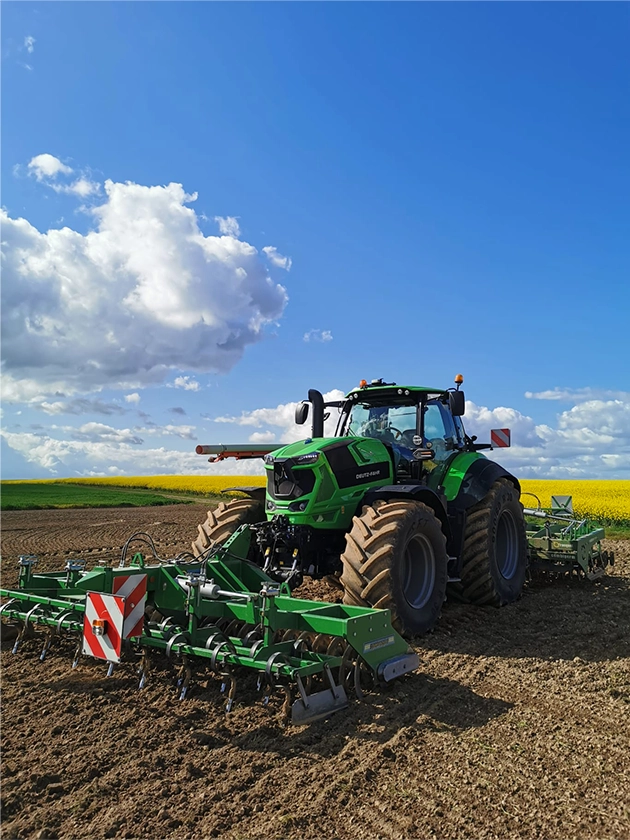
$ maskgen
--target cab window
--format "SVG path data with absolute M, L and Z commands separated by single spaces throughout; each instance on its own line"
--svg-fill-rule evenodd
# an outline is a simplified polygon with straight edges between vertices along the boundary
M 425 444 L 430 444 L 435 453 L 435 461 L 444 460 L 459 443 L 458 438 L 452 416 L 446 407 L 438 400 L 429 400 L 424 408 L 423 421 L 423 436 Z

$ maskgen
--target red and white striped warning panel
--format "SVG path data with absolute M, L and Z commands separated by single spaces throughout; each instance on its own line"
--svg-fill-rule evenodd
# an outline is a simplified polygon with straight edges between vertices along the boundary
M 510 429 L 491 429 L 491 443 L 493 447 L 510 447 L 511 443 L 511 434 Z
M 87 592 L 83 639 L 83 653 L 112 662 L 119 663 L 121 658 L 122 640 L 142 635 L 147 585 L 147 574 L 130 574 L 115 576 L 113 582 L 114 595 L 95 592 Z
M 125 601 L 124 597 L 93 592 L 87 592 L 84 620 L 83 643 L 83 654 L 112 662 L 119 663 L 121 656 Z
M 125 597 L 124 623 L 122 636 L 126 639 L 142 635 L 147 586 L 147 574 L 130 574 L 113 577 L 113 589 L 114 595 Z

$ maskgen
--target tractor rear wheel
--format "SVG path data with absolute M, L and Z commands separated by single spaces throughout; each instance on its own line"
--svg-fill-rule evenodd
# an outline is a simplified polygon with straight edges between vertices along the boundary
M 523 511 L 518 491 L 508 479 L 500 479 L 493 484 L 488 494 L 468 511 L 465 528 L 461 576 L 461 582 L 449 585 L 449 592 L 455 599 L 479 605 L 503 606 L 517 600 L 521 595 L 526 576 L 528 551 Z
M 205 553 L 212 544 L 223 544 L 241 525 L 258 523 L 265 520 L 264 504 L 251 498 L 238 499 L 228 502 L 221 502 L 216 509 L 208 511 L 206 521 L 198 526 L 198 538 L 192 542 L 192 549 L 195 556 L 199 556 Z
M 343 568 L 341 579 L 344 589 L 344 603 L 381 609 L 390 609 L 394 626 L 406 635 L 419 635 L 432 629 L 438 620 L 445 597 L 447 578 L 447 563 L 446 540 L 439 521 L 432 510 L 423 503 L 400 500 L 376 501 L 373 506 L 365 506 L 360 516 L 354 517 L 352 530 L 346 535 L 346 548 L 341 557 Z

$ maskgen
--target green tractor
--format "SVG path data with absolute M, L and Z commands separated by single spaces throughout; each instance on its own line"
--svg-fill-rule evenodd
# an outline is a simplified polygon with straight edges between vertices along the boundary
M 458 374 L 455 388 L 406 387 L 373 379 L 369 384 L 364 380 L 341 401 L 325 403 L 321 393 L 313 389 L 296 410 L 296 423 L 303 425 L 312 412 L 311 436 L 303 441 L 279 446 L 198 446 L 197 453 L 211 455 L 211 462 L 232 456 L 237 458 L 264 457 L 268 487 L 240 488 L 249 496 L 222 504 L 208 514 L 192 547 L 196 556 L 204 555 L 216 544 L 222 544 L 242 526 L 251 533 L 249 557 L 271 577 L 295 589 L 306 575 L 331 580 L 343 589 L 345 604 L 391 610 L 393 625 L 407 636 L 429 632 L 435 625 L 448 592 L 452 598 L 474 604 L 504 606 L 520 597 L 527 572 L 528 546 L 518 479 L 479 451 L 492 448 L 492 444 L 479 444 L 464 431 L 465 400 Z M 335 437 L 324 437 L 324 422 L 332 408 L 340 411 Z M 497 430 L 492 439 L 509 440 L 509 430 Z

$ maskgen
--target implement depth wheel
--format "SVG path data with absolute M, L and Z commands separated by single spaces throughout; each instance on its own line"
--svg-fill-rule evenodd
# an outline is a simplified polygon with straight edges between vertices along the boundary
M 206 521 L 198 526 L 198 537 L 192 544 L 192 549 L 195 556 L 203 555 L 212 544 L 222 544 L 241 526 L 245 524 L 255 524 L 265 520 L 264 504 L 251 498 L 245 499 L 236 499 L 227 503 L 221 502 L 216 509 L 208 511 Z
M 432 630 L 439 617 L 445 596 L 447 577 L 447 564 L 446 541 L 439 521 L 432 510 L 422 503 L 394 500 L 389 502 L 378 501 L 372 506 L 365 506 L 361 515 L 354 518 L 352 530 L 346 536 L 346 548 L 341 557 L 343 568 L 341 579 L 344 589 L 344 603 L 354 605 L 391 610 L 393 625 L 406 635 L 418 635 Z
M 511 482 L 505 479 L 500 479 L 493 484 L 488 494 L 468 511 L 464 539 L 461 581 L 450 585 L 449 592 L 454 599 L 480 605 L 504 606 L 517 600 L 521 595 L 527 571 L 527 542 L 523 512 L 518 491 Z

